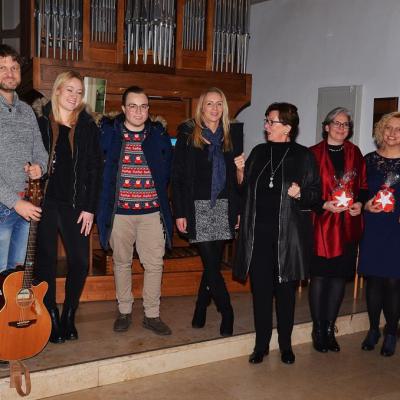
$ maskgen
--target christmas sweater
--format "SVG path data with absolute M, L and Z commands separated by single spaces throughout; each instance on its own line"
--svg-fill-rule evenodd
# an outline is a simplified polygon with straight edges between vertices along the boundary
M 124 152 L 122 162 L 119 184 L 117 210 L 117 214 L 131 214 L 135 215 L 151 213 L 159 210 L 159 203 L 152 176 L 142 149 L 142 144 L 145 139 L 147 134 L 145 130 L 141 132 L 131 132 L 124 126 L 123 135 L 123 140 Z

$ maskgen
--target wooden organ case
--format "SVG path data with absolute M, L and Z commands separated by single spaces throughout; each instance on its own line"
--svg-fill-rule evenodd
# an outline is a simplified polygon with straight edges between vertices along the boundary
M 167 122 L 170 136 L 175 136 L 177 124 L 193 115 L 200 93 L 207 88 L 214 86 L 223 90 L 227 97 L 232 119 L 251 102 L 251 75 L 245 73 L 248 44 L 249 0 L 21 0 L 21 25 L 22 29 L 21 54 L 32 62 L 24 69 L 22 91 L 28 99 L 33 94 L 49 97 L 56 75 L 67 69 L 74 69 L 85 77 L 106 79 L 105 113 L 121 110 L 121 95 L 128 86 L 137 85 L 145 89 L 150 98 L 151 115 L 161 115 Z M 187 295 L 196 293 L 202 270 L 201 262 L 195 254 L 191 255 L 188 247 L 187 256 L 171 257 L 165 260 L 162 295 Z M 94 266 L 99 249 L 96 231 L 91 235 L 90 271 L 81 300 L 103 300 L 115 298 L 111 257 L 107 256 L 106 269 L 99 273 Z M 143 277 L 139 262 L 135 258 L 133 269 L 134 294 L 140 297 Z M 224 272 L 229 290 L 248 290 L 242 286 L 232 281 L 230 271 Z M 57 301 L 63 301 L 64 277 L 57 279 Z M 175 249 L 183 249 L 189 245 L 176 236 L 174 240 Z M 61 258 L 64 254 L 61 243 L 58 251 Z

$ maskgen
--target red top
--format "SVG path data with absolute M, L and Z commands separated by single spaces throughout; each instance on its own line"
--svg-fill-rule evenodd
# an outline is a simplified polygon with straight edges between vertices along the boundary
M 313 213 L 315 250 L 315 254 L 322 257 L 331 258 L 342 255 L 348 243 L 359 241 L 362 233 L 363 225 L 362 215 L 353 217 L 346 211 L 339 213 L 333 213 L 325 210 L 322 214 Z M 347 187 L 352 191 L 355 200 L 357 199 L 360 189 L 367 189 L 366 166 L 364 159 L 359 148 L 350 142 L 344 141 L 344 173 L 353 171 L 357 174 Z M 334 178 L 335 174 L 335 170 L 329 155 L 328 145 L 326 140 L 325 140 L 310 148 L 316 158 L 321 178 L 322 198 L 326 201 L 332 200 L 332 192 L 337 185 Z

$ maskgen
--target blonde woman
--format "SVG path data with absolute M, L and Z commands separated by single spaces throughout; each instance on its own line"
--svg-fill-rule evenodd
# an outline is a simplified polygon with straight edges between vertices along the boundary
M 193 328 L 201 328 L 205 326 L 207 308 L 212 298 L 222 316 L 220 331 L 221 336 L 232 335 L 234 317 L 229 295 L 220 268 L 224 241 L 232 238 L 238 221 L 238 206 L 236 180 L 236 170 L 233 154 L 227 101 L 223 92 L 217 88 L 210 88 L 200 96 L 195 114 L 195 118 L 182 124 L 178 129 L 178 137 L 174 154 L 173 171 L 173 201 L 177 230 L 186 235 L 191 243 L 196 243 L 204 268 L 192 323 Z
M 100 186 L 102 163 L 102 158 L 99 142 L 99 131 L 92 117 L 85 111 L 83 102 L 84 88 L 82 76 L 73 71 L 67 71 L 58 75 L 53 86 L 51 100 L 44 108 L 43 114 L 38 121 L 45 147 L 49 154 L 46 189 L 42 210 L 42 218 L 38 228 L 37 259 L 35 274 L 38 279 L 50 285 L 44 301 L 52 320 L 51 342 L 56 343 L 77 339 L 78 335 L 74 322 L 75 314 L 88 271 L 89 247 L 88 236 L 92 227 Z M 68 268 L 65 287 L 65 298 L 61 321 L 56 302 L 56 282 L 57 236 L 60 231 L 66 249 Z
M 365 204 L 364 220 L 365 224 L 363 239 L 360 245 L 360 253 L 359 272 L 366 276 L 367 280 L 366 290 L 367 308 L 370 325 L 368 333 L 362 344 L 362 350 L 373 351 L 381 336 L 379 327 L 381 312 L 385 315 L 386 324 L 381 352 L 382 356 L 388 357 L 394 355 L 397 339 L 397 329 L 400 316 L 400 270 L 398 266 L 398 246 L 400 242 L 400 131 L 400 112 L 393 112 L 383 116 L 375 126 L 374 136 L 378 149 L 365 156 L 368 186 L 368 200 Z

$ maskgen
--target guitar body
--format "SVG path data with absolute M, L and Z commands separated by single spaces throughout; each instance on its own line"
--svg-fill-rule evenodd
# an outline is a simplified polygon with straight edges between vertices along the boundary
M 8 361 L 25 359 L 34 356 L 44 348 L 48 341 L 51 330 L 51 320 L 48 312 L 43 303 L 43 299 L 48 287 L 47 282 L 42 282 L 36 286 L 31 285 L 28 289 L 23 287 L 23 283 L 24 271 L 12 272 L 7 276 L 0 276 L 0 360 L 8 360 Z

